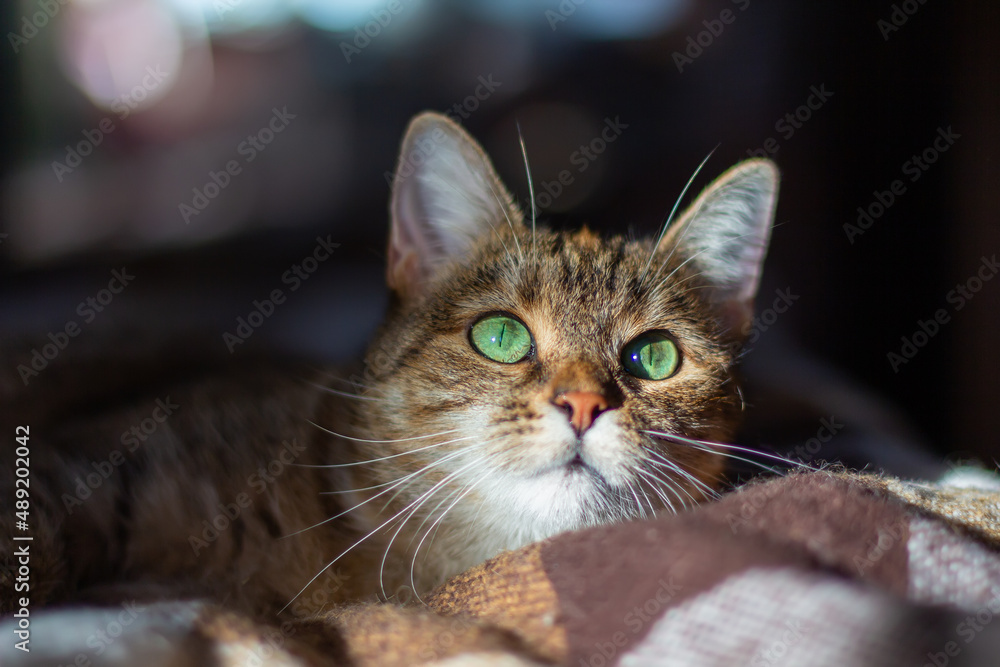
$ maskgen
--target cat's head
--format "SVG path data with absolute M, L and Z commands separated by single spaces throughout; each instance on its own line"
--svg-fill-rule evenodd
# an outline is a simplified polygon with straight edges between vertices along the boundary
M 479 522 L 485 531 L 506 521 L 523 527 L 522 542 L 573 527 L 649 514 L 653 509 L 689 507 L 719 480 L 723 458 L 702 441 L 726 441 L 731 436 L 743 403 L 732 371 L 748 324 L 775 208 L 778 174 L 771 162 L 756 159 L 735 166 L 710 185 L 659 239 L 601 238 L 589 231 L 555 232 L 524 218 L 479 145 L 452 121 L 429 112 L 413 119 L 404 140 L 393 187 L 387 277 L 393 298 L 389 316 L 368 354 L 373 376 L 368 426 L 373 439 L 388 440 L 379 453 L 411 452 L 387 461 L 393 479 L 427 468 L 402 486 L 402 504 L 428 493 L 418 517 L 450 510 L 455 521 Z

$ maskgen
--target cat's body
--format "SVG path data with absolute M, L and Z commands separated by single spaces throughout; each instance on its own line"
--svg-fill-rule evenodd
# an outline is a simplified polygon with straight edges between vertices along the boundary
M 282 537 L 328 518 L 337 504 L 336 497 L 319 494 L 331 488 L 326 471 L 302 466 L 321 462 L 321 433 L 307 421 L 319 417 L 322 393 L 306 383 L 307 369 L 294 365 L 274 365 L 252 362 L 245 367 L 156 384 L 151 378 L 120 406 L 84 418 L 38 414 L 30 423 L 31 530 L 33 550 L 31 599 L 35 605 L 84 598 L 110 599 L 127 589 L 130 599 L 205 596 L 259 616 L 283 607 L 327 561 L 322 552 L 335 545 L 349 546 L 351 538 L 344 524 L 322 526 L 287 539 Z M 342 577 L 337 584 L 343 597 L 361 595 L 344 587 L 357 579 Z
M 746 163 L 721 177 L 661 239 L 600 239 L 590 231 L 553 232 L 524 221 L 478 146 L 451 122 L 429 113 L 415 119 L 405 139 L 394 188 L 388 270 L 392 302 L 355 386 L 324 370 L 249 366 L 205 379 L 169 383 L 125 400 L 123 410 L 68 421 L 55 414 L 31 424 L 32 604 L 83 599 L 203 597 L 262 619 L 285 609 L 306 617 L 330 602 L 382 598 L 405 601 L 494 554 L 567 530 L 691 506 L 719 483 L 724 457 L 698 441 L 725 442 L 732 436 L 742 405 L 734 374 L 773 214 L 777 180 L 773 166 L 763 160 Z M 0 546 L 3 613 L 15 610 L 13 546 Z M 12 447 L 0 460 L 0 493 L 5 507 L 14 496 Z M 11 511 L 0 517 L 5 534 L 13 534 Z M 320 589 L 324 604 L 299 606 Z M 125 434 L 137 424 L 143 437 L 137 444 Z

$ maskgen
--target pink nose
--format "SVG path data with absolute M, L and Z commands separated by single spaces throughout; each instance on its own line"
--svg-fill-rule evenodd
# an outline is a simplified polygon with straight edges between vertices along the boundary
M 594 392 L 582 391 L 570 391 L 559 395 L 552 401 L 556 406 L 567 408 L 570 413 L 570 421 L 578 435 L 582 435 L 593 423 L 597 416 L 602 412 L 608 409 L 609 405 L 606 398 L 602 395 Z

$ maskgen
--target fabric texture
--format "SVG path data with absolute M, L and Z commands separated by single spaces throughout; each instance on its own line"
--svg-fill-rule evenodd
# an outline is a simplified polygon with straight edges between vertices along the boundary
M 381 605 L 362 605 L 330 612 L 329 620 L 342 631 L 348 657 L 356 665 L 474 664 L 519 665 L 551 664 L 585 667 L 676 665 L 887 665 L 1000 665 L 1000 492 L 996 488 L 936 485 L 844 471 L 815 471 L 756 481 L 686 513 L 568 533 L 499 556 L 453 578 L 430 596 L 425 607 L 398 608 Z

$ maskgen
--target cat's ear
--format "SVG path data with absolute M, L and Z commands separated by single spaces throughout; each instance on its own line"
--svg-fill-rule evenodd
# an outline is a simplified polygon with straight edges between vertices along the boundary
M 412 119 L 404 137 L 392 190 L 390 235 L 388 253 L 387 280 L 389 287 L 405 298 L 419 293 L 439 266 L 464 259 L 477 240 L 502 226 L 521 225 L 521 216 L 483 149 L 460 126 L 441 114 L 425 112 Z
M 777 168 L 770 160 L 755 159 L 742 162 L 728 170 L 705 189 L 662 239 L 658 252 L 671 254 L 693 267 L 708 282 L 708 298 L 717 306 L 724 321 L 732 330 L 745 331 L 752 317 L 753 300 L 757 290 L 775 211 L 779 179 Z

